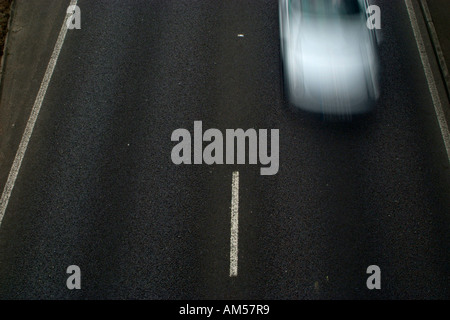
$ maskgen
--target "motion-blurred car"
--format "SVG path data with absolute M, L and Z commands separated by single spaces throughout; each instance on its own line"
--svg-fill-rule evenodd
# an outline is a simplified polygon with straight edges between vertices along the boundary
M 368 4 L 367 0 L 279 0 L 280 38 L 284 94 L 291 104 L 303 110 L 325 114 L 335 115 L 358 114 L 370 112 L 379 96 L 378 76 L 379 72 L 376 33 L 367 26 L 369 15 L 366 11 Z

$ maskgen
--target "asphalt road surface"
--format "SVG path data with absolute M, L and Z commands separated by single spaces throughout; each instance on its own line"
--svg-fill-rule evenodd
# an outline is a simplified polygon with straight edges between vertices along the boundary
M 68 31 L 0 228 L 0 299 L 446 299 L 450 297 L 450 178 L 449 163 L 410 20 L 404 1 L 377 1 L 382 11 L 381 96 L 374 114 L 347 122 L 332 122 L 300 112 L 293 112 L 282 99 L 280 85 L 279 34 L 277 1 L 236 0 L 218 1 L 80 0 L 82 28 Z M 182 127 L 192 132 L 195 120 L 202 121 L 203 129 L 279 129 L 279 172 L 273 176 L 260 176 L 260 165 L 174 165 L 171 159 L 171 132 Z M 238 275 L 230 277 L 230 212 L 232 193 L 232 173 L 239 171 Z M 66 267 L 77 264 L 81 270 L 81 290 L 68 290 Z M 378 265 L 381 271 L 381 290 L 369 290 L 366 285 L 369 265 Z M 59 34 L 65 11 L 54 24 L 54 35 Z

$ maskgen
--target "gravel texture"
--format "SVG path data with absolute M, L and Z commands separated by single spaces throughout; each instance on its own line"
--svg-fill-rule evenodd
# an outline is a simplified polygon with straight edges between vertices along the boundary
M 0 0 L 0 57 L 3 55 L 3 51 L 5 38 L 8 30 L 7 29 L 8 22 L 10 15 L 10 7 L 12 0 Z

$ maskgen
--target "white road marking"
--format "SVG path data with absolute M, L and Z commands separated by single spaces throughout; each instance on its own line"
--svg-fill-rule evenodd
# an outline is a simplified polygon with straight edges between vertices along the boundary
M 438 61 L 441 70 L 443 74 L 444 81 L 447 88 L 447 92 L 450 92 L 450 75 L 440 42 L 431 15 L 428 5 L 427 0 L 420 0 L 421 7 L 422 7 L 425 18 L 427 25 L 428 30 L 430 33 L 431 39 L 435 50 L 434 51 L 438 57 Z
M 448 126 L 439 96 L 435 80 L 432 72 L 430 63 L 419 27 L 417 19 L 414 8 L 412 4 L 411 0 L 405 0 L 406 7 L 409 15 L 419 51 L 425 73 L 436 114 L 439 124 L 441 132 L 444 142 L 449 162 L 450 162 L 450 134 Z
M 38 116 L 44 99 L 62 47 L 64 42 L 67 31 L 66 21 L 73 15 L 71 13 L 67 13 L 63 23 L 57 40 L 43 79 L 32 109 L 20 143 L 8 176 L 0 201 L 0 226 L 1 224 L 13 189 L 26 151 Z M 76 5 L 79 0 L 71 0 L 70 5 Z
M 232 188 L 231 211 L 231 224 L 230 247 L 230 277 L 235 277 L 238 273 L 238 221 L 239 199 L 239 171 L 234 171 L 232 177 Z

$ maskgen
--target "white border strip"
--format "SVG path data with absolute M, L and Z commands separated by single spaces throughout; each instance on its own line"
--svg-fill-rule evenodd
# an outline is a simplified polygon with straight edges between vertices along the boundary
M 66 15 L 57 40 L 43 79 L 32 109 L 14 160 L 9 173 L 0 201 L 0 226 L 1 224 L 13 189 L 26 151 L 38 116 L 50 82 L 62 47 L 64 42 L 67 31 L 67 21 L 72 15 L 72 13 L 66 13 Z M 76 5 L 78 0 L 71 0 L 70 5 Z
M 239 198 L 239 171 L 234 171 L 232 177 L 232 188 L 231 211 L 231 224 L 230 247 L 230 277 L 234 277 L 237 276 L 238 270 L 238 220 Z
M 432 41 L 438 60 L 448 93 L 450 94 L 450 76 L 447 65 L 445 59 L 434 24 L 431 15 L 428 5 L 427 0 L 420 0 L 421 5 L 424 13 L 427 24 L 428 30 L 431 36 Z
M 431 68 L 429 60 L 420 30 L 414 8 L 412 4 L 411 0 L 405 0 L 406 5 L 411 22 L 412 28 L 413 29 L 420 55 L 425 73 L 436 114 L 439 124 L 441 132 L 444 142 L 449 162 L 450 162 L 450 134 L 445 116 L 439 96 L 436 84 Z

